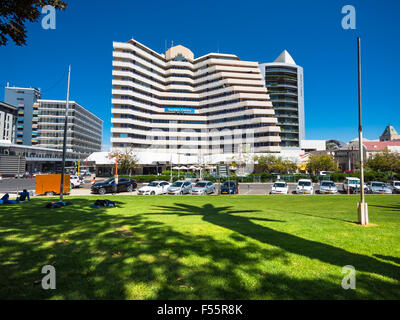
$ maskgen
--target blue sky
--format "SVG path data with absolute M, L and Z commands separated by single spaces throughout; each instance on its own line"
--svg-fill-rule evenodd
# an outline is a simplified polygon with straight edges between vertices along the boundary
M 125 0 L 103 1 L 93 1 L 64 0 L 70 5 L 65 12 L 57 12 L 56 30 L 43 30 L 40 23 L 28 24 L 27 46 L 18 47 L 11 43 L 0 49 L 0 86 L 5 86 L 7 82 L 16 86 L 41 87 L 44 99 L 66 99 L 66 72 L 68 64 L 72 64 L 71 87 L 71 99 L 75 100 L 104 120 L 103 144 L 109 145 L 110 136 L 112 63 L 112 41 L 126 41 L 133 37 L 158 52 L 164 52 L 165 42 L 185 45 L 198 56 L 211 52 L 234 53 L 244 60 L 271 62 L 286 48 L 297 63 L 304 67 L 305 80 L 306 139 L 336 139 L 347 141 L 357 136 L 357 100 L 356 37 L 361 35 L 363 51 L 363 87 L 364 133 L 367 138 L 376 139 L 383 131 L 385 126 L 390 123 L 400 130 L 400 106 L 398 98 L 400 42 L 398 32 L 400 28 L 400 0 L 346 0 L 315 1 L 311 0 L 261 1 L 190 0 L 180 1 L 129 1 Z M 342 30 L 342 6 L 350 4 L 357 9 L 357 30 Z M 1 88 L 0 101 L 5 89 Z

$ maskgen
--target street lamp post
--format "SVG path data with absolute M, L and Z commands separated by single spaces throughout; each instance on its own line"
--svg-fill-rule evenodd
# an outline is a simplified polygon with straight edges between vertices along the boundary
M 362 114 L 361 91 L 361 41 L 360 37 L 357 38 L 358 58 L 358 105 L 359 127 L 359 139 L 360 173 L 360 197 L 361 195 L 360 203 L 358 203 L 358 222 L 362 225 L 366 225 L 369 223 L 368 212 L 368 205 L 365 201 L 364 182 L 364 163 L 362 129 Z
M 67 137 L 68 116 L 69 108 L 69 99 L 70 81 L 71 65 L 69 65 L 68 76 L 67 94 L 66 103 L 65 123 L 64 128 L 63 143 L 62 164 L 61 180 L 60 191 L 60 201 L 64 200 L 63 199 L 64 178 L 65 166 L 66 151 Z

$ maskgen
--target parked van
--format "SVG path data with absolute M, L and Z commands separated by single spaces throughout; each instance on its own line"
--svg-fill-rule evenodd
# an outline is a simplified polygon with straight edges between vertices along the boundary
M 343 185 L 343 190 L 346 194 L 347 193 L 348 188 L 350 193 L 359 192 L 360 188 L 360 179 L 356 177 L 346 177 L 344 182 Z M 364 190 L 366 191 L 368 188 L 366 184 L 364 184 Z
M 37 175 L 35 183 L 35 195 L 45 195 L 52 196 L 60 193 L 61 174 L 49 174 L 47 175 Z M 66 194 L 70 192 L 70 175 L 64 175 L 63 193 Z

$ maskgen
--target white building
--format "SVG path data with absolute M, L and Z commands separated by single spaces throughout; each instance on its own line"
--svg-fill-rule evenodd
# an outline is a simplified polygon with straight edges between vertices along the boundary
M 131 38 L 127 43 L 114 42 L 113 62 L 112 135 L 111 141 L 113 148 L 130 148 L 143 151 L 179 154 L 188 156 L 214 154 L 236 153 L 250 146 L 252 153 L 280 153 L 280 130 L 263 78 L 258 67 L 258 62 L 242 61 L 236 55 L 228 54 L 212 53 L 196 58 L 190 50 L 180 45 L 171 48 L 164 54 L 158 53 Z
M 69 101 L 67 140 L 66 147 L 67 151 L 75 153 L 78 159 L 83 158 L 97 151 L 101 151 L 102 131 L 103 121 L 80 105 L 74 101 Z M 66 105 L 66 101 L 62 100 L 46 100 L 40 99 L 33 105 L 38 111 L 38 126 L 37 133 L 38 147 L 46 148 L 59 149 L 63 149 L 63 138 L 65 123 Z
M 16 122 L 17 118 L 17 114 L 18 108 L 3 102 L 0 102 L 0 141 L 5 141 L 14 142 L 15 138 Z

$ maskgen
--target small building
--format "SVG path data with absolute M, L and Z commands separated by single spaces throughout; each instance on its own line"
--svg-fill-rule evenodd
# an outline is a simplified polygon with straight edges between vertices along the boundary
M 58 172 L 61 170 L 62 162 L 62 150 L 54 149 L 42 148 L 34 146 L 28 146 L 10 143 L 9 141 L 0 141 L 0 173 L 3 177 L 12 176 L 19 174 L 41 172 Z M 74 153 L 66 152 L 66 167 L 76 167 L 76 164 L 79 159 Z

